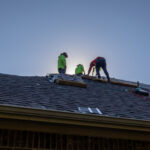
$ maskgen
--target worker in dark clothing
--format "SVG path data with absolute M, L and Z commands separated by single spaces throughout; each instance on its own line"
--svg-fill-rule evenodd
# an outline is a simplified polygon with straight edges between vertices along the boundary
M 110 79 L 109 74 L 106 67 L 106 62 L 105 58 L 101 58 L 103 57 L 99 58 L 96 60 L 96 72 L 98 76 L 98 78 L 101 78 L 100 74 L 99 69 L 102 68 L 104 72 L 107 77 L 108 82 L 110 82 Z
M 105 58 L 101 57 L 97 57 L 97 58 L 93 60 L 90 64 L 90 66 L 88 72 L 88 76 L 90 74 L 92 67 L 96 66 L 94 67 L 96 67 L 96 72 L 98 76 L 98 78 L 101 78 L 100 71 L 99 73 L 100 68 L 102 68 L 106 76 L 107 76 L 108 82 L 110 82 L 110 79 L 109 74 L 106 67 L 106 62 Z
M 66 72 L 66 67 L 67 69 L 66 64 L 66 59 L 68 56 L 68 55 L 65 51 L 63 54 L 62 52 L 58 58 L 58 72 L 61 73 L 65 74 Z

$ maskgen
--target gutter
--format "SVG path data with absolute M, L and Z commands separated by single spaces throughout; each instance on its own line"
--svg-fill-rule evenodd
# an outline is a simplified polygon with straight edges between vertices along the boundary
M 139 131 L 150 132 L 150 121 L 136 120 L 132 119 L 128 119 L 120 118 L 110 117 L 99 115 L 94 115 L 84 114 L 69 112 L 52 110 L 38 109 L 29 108 L 14 106 L 4 105 L 0 105 L 0 118 L 3 119 L 11 119 L 29 121 L 40 122 L 47 123 L 51 123 L 68 125 L 72 125 L 86 127 L 97 127 L 102 128 L 127 130 L 134 131 Z

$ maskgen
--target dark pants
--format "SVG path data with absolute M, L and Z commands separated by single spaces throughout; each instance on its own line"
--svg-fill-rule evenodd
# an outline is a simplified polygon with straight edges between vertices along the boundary
M 105 58 L 99 58 L 96 62 L 96 72 L 99 78 L 101 78 L 100 74 L 99 69 L 102 68 L 104 72 L 107 77 L 108 81 L 110 81 L 110 79 L 109 74 L 106 68 L 106 62 Z
M 75 75 L 79 76 L 82 76 L 84 74 L 80 73 Z
M 66 74 L 64 73 L 66 73 L 66 69 L 59 68 L 58 71 L 60 73 Z

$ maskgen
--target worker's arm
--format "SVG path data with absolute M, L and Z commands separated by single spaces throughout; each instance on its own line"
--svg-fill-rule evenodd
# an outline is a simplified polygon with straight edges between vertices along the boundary
M 88 75 L 89 75 L 93 66 L 96 66 L 96 62 L 98 58 L 99 60 L 99 57 L 97 57 L 97 58 L 93 60 L 90 64 L 89 70 L 88 71 Z
M 65 69 L 66 69 L 66 61 L 65 57 L 62 57 L 62 63 Z
M 75 70 L 75 75 L 77 75 L 77 66 Z
M 94 66 L 92 62 L 89 67 L 88 74 L 89 75 L 91 71 L 93 66 Z
M 93 76 L 95 71 L 95 67 L 93 67 L 92 72 L 92 76 Z
M 83 65 L 82 68 L 84 74 L 85 76 L 85 71 Z
M 84 69 L 84 76 L 86 74 Z

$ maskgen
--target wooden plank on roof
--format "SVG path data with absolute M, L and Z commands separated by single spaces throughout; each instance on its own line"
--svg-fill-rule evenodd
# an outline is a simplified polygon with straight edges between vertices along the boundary
M 119 81 L 111 80 L 112 85 L 113 84 L 120 85 L 124 86 L 137 88 L 139 86 L 135 83 L 129 83 L 121 81 Z
M 87 84 L 85 83 L 73 81 L 68 80 L 56 79 L 55 83 L 56 82 L 58 84 L 64 85 L 73 86 L 85 88 L 87 87 Z
M 90 76 L 82 76 L 82 79 L 92 80 L 95 81 L 102 82 L 106 83 L 108 81 L 105 79 L 98 79 L 94 77 Z
M 138 88 L 137 87 L 139 86 L 135 83 L 130 83 L 128 82 L 127 84 L 127 82 L 115 80 L 111 79 L 110 83 L 112 84 L 125 86 L 130 87 Z M 94 77 L 88 76 L 82 76 L 83 79 L 91 80 L 100 82 L 105 83 L 107 82 L 107 79 L 98 79 Z

